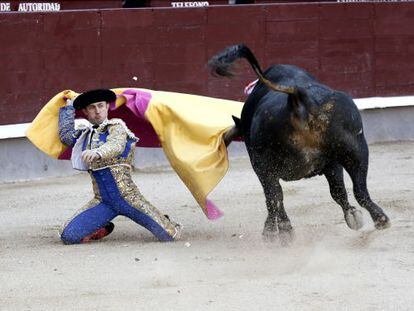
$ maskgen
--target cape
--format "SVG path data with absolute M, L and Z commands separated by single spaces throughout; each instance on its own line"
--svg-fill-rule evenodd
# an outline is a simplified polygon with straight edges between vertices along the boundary
M 115 102 L 110 103 L 108 118 L 121 118 L 132 132 L 139 138 L 138 147 L 162 147 L 170 164 L 192 194 L 208 218 L 212 220 L 221 217 L 222 213 L 212 201 L 207 198 L 209 193 L 214 189 L 227 172 L 228 168 L 228 154 L 222 136 L 233 124 L 232 115 L 239 117 L 243 106 L 242 102 L 227 100 L 181 93 L 157 91 L 138 88 L 114 88 L 113 91 L 118 95 Z M 71 150 L 59 140 L 58 123 L 59 109 L 66 105 L 66 99 L 73 99 L 79 94 L 71 90 L 65 90 L 56 95 L 44 106 L 30 125 L 26 133 L 27 137 L 36 147 L 49 156 L 59 159 L 70 159 Z M 77 112 L 77 118 L 82 118 L 81 112 Z

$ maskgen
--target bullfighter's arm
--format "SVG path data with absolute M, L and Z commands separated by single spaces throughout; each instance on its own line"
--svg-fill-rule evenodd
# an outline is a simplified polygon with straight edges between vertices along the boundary
M 125 128 L 120 124 L 116 124 L 109 127 L 109 134 L 106 141 L 103 145 L 96 149 L 94 149 L 100 156 L 103 160 L 118 156 L 123 152 L 126 146 L 127 140 L 127 134 Z
M 74 146 L 79 133 L 79 131 L 75 129 L 75 110 L 73 106 L 68 105 L 60 108 L 59 113 L 59 135 L 61 142 L 69 146 Z

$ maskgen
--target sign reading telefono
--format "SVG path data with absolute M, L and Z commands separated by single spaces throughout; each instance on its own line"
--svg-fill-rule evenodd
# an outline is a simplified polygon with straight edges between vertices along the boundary
M 171 6 L 174 7 L 202 7 L 209 6 L 209 2 L 207 1 L 189 1 L 185 2 L 171 2 Z
M 12 11 L 25 12 L 41 12 L 56 11 L 60 11 L 61 7 L 60 3 L 48 2 L 25 2 L 19 3 L 17 7 L 13 10 L 11 3 L 7 2 L 0 2 L 0 12 L 8 12 Z

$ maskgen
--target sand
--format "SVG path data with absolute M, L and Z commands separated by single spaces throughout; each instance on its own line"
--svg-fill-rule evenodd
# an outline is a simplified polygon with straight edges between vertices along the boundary
M 363 211 L 365 226 L 359 231 L 352 231 L 345 224 L 341 208 L 331 200 L 326 180 L 322 177 L 287 183 L 283 182 L 286 209 L 295 229 L 296 239 L 290 247 L 282 247 L 278 241 L 265 242 L 261 234 L 267 213 L 261 187 L 246 158 L 232 159 L 229 172 L 210 196 L 225 213 L 224 217 L 214 222 L 207 220 L 188 191 L 170 168 L 162 167 L 134 172 L 134 178 L 145 196 L 173 219 L 185 225 L 181 240 L 169 243 L 160 243 L 147 231 L 126 218 L 115 218 L 115 232 L 101 241 L 88 244 L 67 246 L 62 244 L 58 236 L 58 227 L 92 196 L 88 174 L 29 182 L 0 185 L 0 310 L 296 310 L 414 310 L 414 142 L 370 145 L 370 165 L 368 183 L 371 196 L 387 213 L 393 223 L 390 229 L 376 231 L 367 212 Z M 356 207 L 354 197 L 350 192 L 350 199 Z M 348 191 L 353 188 L 346 179 Z

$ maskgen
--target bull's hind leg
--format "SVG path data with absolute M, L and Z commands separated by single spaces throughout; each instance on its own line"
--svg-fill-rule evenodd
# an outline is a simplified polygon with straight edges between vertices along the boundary
M 336 163 L 329 166 L 325 169 L 324 173 L 329 185 L 331 195 L 335 202 L 341 206 L 343 211 L 346 222 L 349 228 L 355 230 L 359 230 L 363 225 L 363 220 L 362 213 L 354 207 L 349 204 L 346 189 L 344 184 L 343 173 L 343 167 Z
M 278 235 L 282 245 L 287 245 L 292 242 L 294 235 L 293 229 L 290 221 L 286 213 L 283 202 L 283 191 L 279 182 L 279 179 L 272 176 L 271 177 L 268 172 L 263 176 L 259 176 L 259 179 L 263 187 L 268 211 L 268 215 L 264 225 L 263 234 L 264 238 L 272 241 L 275 238 L 277 230 L 280 231 Z
M 353 183 L 354 194 L 357 201 L 361 206 L 367 209 L 370 214 L 377 229 L 384 229 L 389 227 L 390 223 L 389 219 L 382 209 L 378 205 L 374 203 L 370 197 L 367 187 L 368 156 L 369 156 L 367 144 L 364 137 L 361 134 L 358 139 L 358 143 L 359 147 L 358 150 L 351 153 L 344 162 L 344 166 L 351 178 Z

